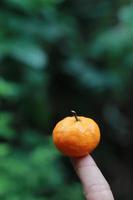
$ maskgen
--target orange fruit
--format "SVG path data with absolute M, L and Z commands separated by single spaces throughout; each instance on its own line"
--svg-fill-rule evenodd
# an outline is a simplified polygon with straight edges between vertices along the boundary
M 100 140 L 100 130 L 96 122 L 90 118 L 85 117 L 81 116 L 77 116 L 76 112 L 74 111 L 71 112 L 75 115 L 74 116 L 68 117 L 65 118 L 57 123 L 53 131 L 53 141 L 58 150 L 59 150 L 64 154 L 71 157 L 81 157 L 86 155 L 90 153 L 95 149 L 98 144 Z

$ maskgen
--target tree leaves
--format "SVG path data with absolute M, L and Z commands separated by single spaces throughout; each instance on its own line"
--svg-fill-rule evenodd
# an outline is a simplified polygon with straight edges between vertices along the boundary
M 9 98 L 15 98 L 19 96 L 20 94 L 20 86 L 19 86 L 15 83 L 10 82 L 5 80 L 1 78 L 0 81 L 0 97 Z
M 23 41 L 16 41 L 15 45 L 13 45 L 11 49 L 13 50 L 10 52 L 12 57 L 13 57 L 19 61 L 23 63 L 36 69 L 41 69 L 45 67 L 47 63 L 47 56 L 41 48 L 37 45 L 31 42 L 32 43 L 25 41 L 21 40 Z
M 13 128 L 11 122 L 12 124 L 13 119 L 13 115 L 9 113 L 7 113 L 1 112 L 0 115 L 0 137 L 4 138 L 5 139 L 10 139 L 14 137 L 16 132 L 15 131 Z

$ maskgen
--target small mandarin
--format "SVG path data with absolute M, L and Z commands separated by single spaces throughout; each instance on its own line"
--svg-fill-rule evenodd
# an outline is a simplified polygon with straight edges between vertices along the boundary
M 76 112 L 74 111 L 72 111 L 72 112 L 74 116 L 70 117 L 67 117 L 57 123 L 53 131 L 53 139 L 54 143 L 58 150 L 59 150 L 64 154 L 71 157 L 81 157 L 86 155 L 90 153 L 95 149 L 98 144 L 100 140 L 100 131 L 98 126 L 96 122 L 93 120 L 89 118 L 81 116 L 77 116 Z

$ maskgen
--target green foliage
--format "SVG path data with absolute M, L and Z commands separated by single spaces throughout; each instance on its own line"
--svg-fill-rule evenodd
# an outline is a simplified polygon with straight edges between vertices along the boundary
M 15 131 L 12 127 L 11 129 L 11 123 L 13 119 L 13 118 L 12 114 L 6 113 L 1 112 L 0 115 L 0 136 L 4 138 L 10 139 L 10 138 L 14 137 L 15 133 Z
M 19 93 L 20 89 L 19 86 L 16 84 L 5 80 L 1 78 L 0 81 L 0 97 L 7 98 L 15 98 L 20 95 L 20 91 Z
M 72 0 L 1 0 L 0 5 L 0 120 L 0 199 L 7 200 L 45 200 L 49 199 L 54 200 L 82 200 L 83 196 L 80 184 L 74 180 L 73 172 L 66 161 L 55 149 L 52 143 L 51 133 L 56 121 L 68 113 L 70 109 L 77 109 L 82 114 L 93 116 L 101 124 L 103 135 L 103 143 L 96 157 L 103 161 L 102 167 L 110 178 L 110 183 L 116 191 L 116 199 L 121 200 L 125 199 L 132 200 L 133 196 L 129 195 L 132 191 L 131 187 L 132 183 L 131 179 L 132 173 L 129 169 L 133 167 L 128 166 L 131 161 L 132 154 L 127 155 L 127 152 L 132 152 L 133 143 L 132 126 L 133 113 L 131 104 L 133 99 L 132 90 L 133 78 L 132 80 L 133 66 L 133 5 L 130 0 L 120 1 L 100 0 L 102 1 Z M 123 174 L 119 168 L 124 170 L 127 169 L 129 174 L 126 174 L 127 186 L 121 191 L 123 181 L 120 181 L 116 174 L 125 179 Z M 117 164 L 125 151 L 125 162 L 121 158 L 121 168 Z M 108 151 L 111 156 L 106 156 Z
M 0 197 L 6 199 L 36 199 L 40 200 L 41 199 L 46 199 L 43 197 L 47 197 L 51 199 L 55 199 L 60 197 L 62 194 L 62 199 L 69 199 L 69 196 L 67 197 L 64 196 L 64 191 L 74 195 L 71 186 L 70 189 L 68 184 L 64 185 L 65 181 L 65 176 L 61 173 L 60 173 L 63 169 L 63 165 L 59 164 L 59 159 L 60 155 L 55 149 L 53 145 L 50 138 L 45 137 L 45 142 L 41 142 L 44 140 L 43 136 L 39 135 L 39 133 L 36 133 L 30 130 L 27 130 L 26 133 L 23 133 L 22 140 L 23 147 L 13 147 L 6 144 L 0 144 L 0 174 L 1 178 L 0 183 Z M 79 185 L 73 184 L 75 193 L 78 187 L 78 194 L 77 192 L 78 198 L 82 195 Z M 24 137 L 28 135 L 28 140 Z

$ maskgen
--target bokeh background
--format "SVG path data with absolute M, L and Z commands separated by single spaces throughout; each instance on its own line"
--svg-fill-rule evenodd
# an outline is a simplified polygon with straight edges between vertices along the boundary
M 133 150 L 133 109 L 132 105 L 133 99 L 133 94 L 132 90 L 133 84 L 133 5 L 130 0 L 37 0 L 1 0 L 0 3 L 0 199 L 5 200 L 45 200 L 49 199 L 54 200 L 84 200 L 81 186 L 68 158 L 65 157 L 56 150 L 52 142 L 52 130 L 57 121 L 70 114 L 71 109 L 76 110 L 78 114 L 91 117 L 97 121 L 101 129 L 102 139 L 99 146 L 93 155 L 98 165 L 109 182 L 113 191 L 116 200 L 133 200 L 133 158 L 132 154 Z

